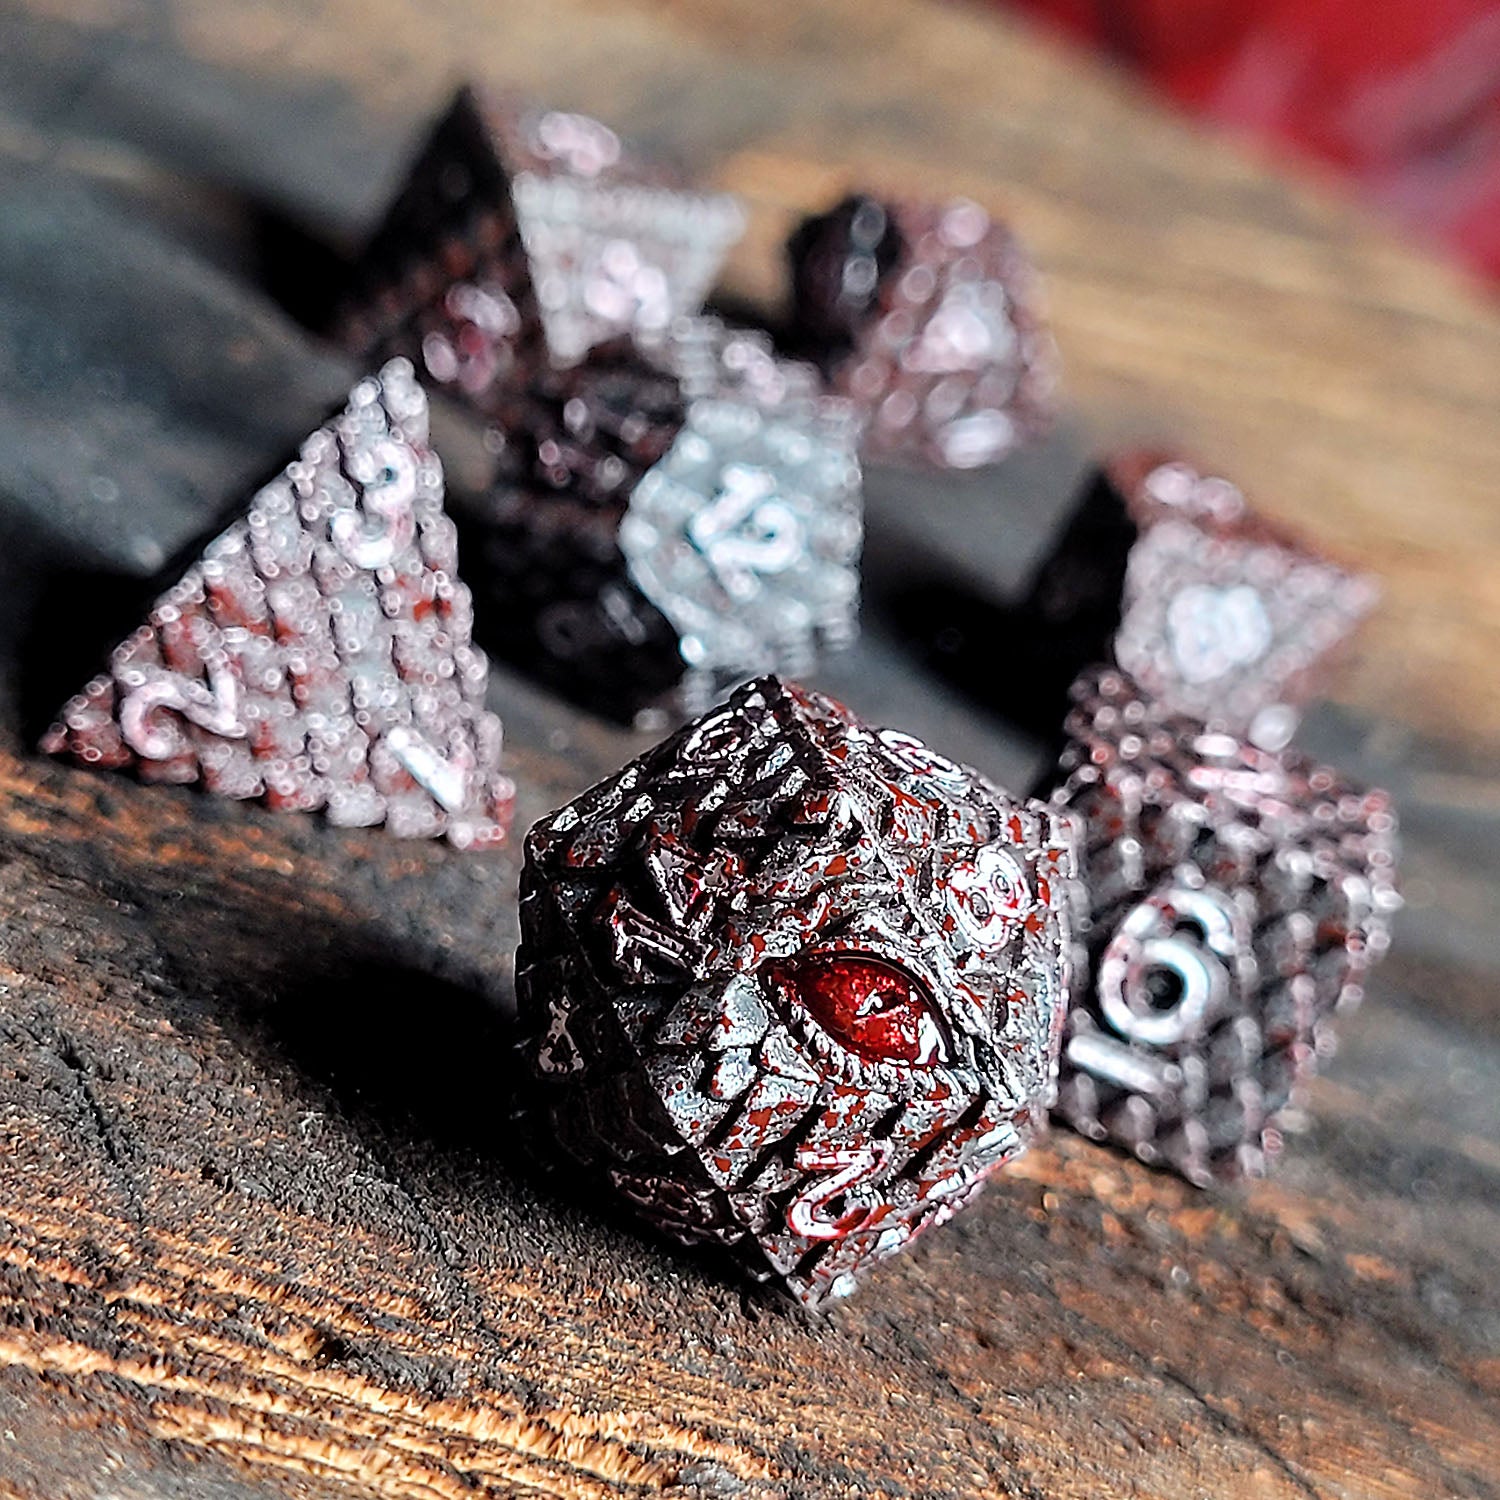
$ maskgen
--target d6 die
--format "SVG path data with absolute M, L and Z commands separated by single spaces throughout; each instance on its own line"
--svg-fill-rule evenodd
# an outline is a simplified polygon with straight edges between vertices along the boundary
M 1050 425 L 1056 400 L 1058 358 L 1042 310 L 1038 278 L 1013 236 L 975 204 L 961 199 L 941 205 L 884 202 L 855 195 L 827 214 L 804 221 L 789 242 L 796 331 L 823 367 L 834 390 L 854 401 L 866 420 L 867 452 L 925 459 L 945 467 L 968 468 L 994 462 Z
M 775 1276 L 808 1305 L 848 1292 L 861 1272 L 967 1202 L 990 1173 L 1022 1149 L 1046 1117 L 1068 976 L 1073 859 L 1066 823 L 1040 804 L 1022 804 L 904 734 L 868 727 L 831 701 L 768 678 L 758 681 L 533 829 L 527 844 L 517 982 L 525 1049 L 538 1084 L 536 1107 L 557 1145 L 672 1236 L 731 1245 L 756 1275 Z
M 1068 1016 L 1057 1113 L 1082 1133 L 1128 1147 L 1144 1160 L 1169 1165 L 1197 1184 L 1261 1172 L 1280 1144 L 1277 1116 L 1320 1056 L 1332 1051 L 1332 1015 L 1358 1003 L 1366 970 L 1387 946 L 1389 914 L 1395 907 L 1396 820 L 1386 793 L 1361 789 L 1293 751 L 1269 752 L 1171 713 L 1115 670 L 1102 669 L 1079 679 L 1056 805 L 1077 815 L 1083 826 L 1083 871 L 1088 893 L 1087 960 Z

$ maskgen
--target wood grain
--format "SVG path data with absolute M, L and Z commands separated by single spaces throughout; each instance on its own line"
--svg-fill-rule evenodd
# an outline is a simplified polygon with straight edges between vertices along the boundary
M 860 1494 L 1095 1496 L 1128 1485 L 1155 1495 L 1490 1495 L 1500 1427 L 1491 1269 L 1499 1171 L 1493 1046 L 1469 1053 L 1470 1090 L 1488 1092 L 1467 1129 L 1413 1080 L 1412 1066 L 1440 1068 L 1459 1038 L 1385 988 L 1365 1018 L 1357 1057 L 1315 1096 L 1314 1116 L 1283 1177 L 1240 1200 L 1208 1197 L 1068 1137 L 1029 1157 L 974 1211 L 821 1325 L 742 1290 L 529 1174 L 507 1146 L 504 1024 L 515 866 L 239 810 L 214 819 L 193 800 L 6 758 L 0 764 L 0 920 L 5 924 L 4 1233 L 0 1240 L 0 1365 L 37 1381 L 29 1406 L 55 1414 L 59 1450 L 113 1452 L 116 1432 L 160 1455 L 207 1452 L 297 1492 L 407 1495 L 685 1493 L 770 1496 Z M 602 737 L 570 745 L 568 775 L 585 776 L 621 748 Z M 515 766 L 525 786 L 547 787 L 558 763 L 526 751 Z
M 1500 1494 L 1500 1039 L 1494 1011 L 1498 799 L 1472 760 L 1500 730 L 1500 705 L 1461 686 L 1492 649 L 1494 520 L 1485 502 L 1497 319 L 1458 282 L 1318 197 L 1185 132 L 1107 80 L 975 12 L 917 4 L 537 3 L 249 0 L 0 0 L 0 1498 L 38 1500 L 652 1495 L 822 1500 L 838 1496 L 1490 1498 Z M 345 244 L 371 219 L 419 119 L 478 58 L 478 71 L 605 114 L 750 194 L 756 215 L 732 285 L 762 301 L 775 295 L 774 243 L 787 216 L 855 179 L 961 188 L 1014 210 L 1048 267 L 1081 415 L 1054 446 L 959 494 L 886 475 L 872 493 L 872 583 L 892 583 L 914 555 L 1016 575 L 1092 439 L 1149 428 L 1198 439 L 1276 505 L 1391 574 L 1391 607 L 1350 703 L 1308 725 L 1322 752 L 1396 779 L 1410 833 L 1410 919 L 1271 1183 L 1210 1197 L 1065 1135 L 1025 1159 L 974 1208 L 824 1321 L 793 1312 L 534 1171 L 508 1129 L 515 854 L 465 855 L 44 764 L 24 748 L 27 717 L 74 686 L 66 625 L 105 574 L 140 576 L 285 457 L 349 375 L 257 290 L 268 207 Z M 1036 750 L 913 669 L 879 614 L 875 587 L 868 640 L 821 681 L 1014 784 Z M 615 766 L 640 744 L 499 673 L 491 701 L 504 715 L 522 826 Z M 1457 753 L 1411 737 L 1410 723 L 1454 736 Z

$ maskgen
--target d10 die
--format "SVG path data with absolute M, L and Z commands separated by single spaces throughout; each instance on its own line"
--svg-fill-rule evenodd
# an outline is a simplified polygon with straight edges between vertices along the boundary
M 821 217 L 805 220 L 787 244 L 792 269 L 795 325 L 838 393 L 852 399 L 867 421 L 865 440 L 868 452 L 917 457 L 948 467 L 969 468 L 993 462 L 1049 427 L 1055 409 L 1058 361 L 1043 313 L 1037 275 L 1010 232 L 965 199 L 939 205 L 888 203 L 856 195 Z
M 678 689 L 686 668 L 673 624 L 634 579 L 620 544 L 620 528 L 637 484 L 671 449 L 686 421 L 687 407 L 676 379 L 615 345 L 570 370 L 546 372 L 506 405 L 507 418 L 492 431 L 502 478 L 479 500 L 465 544 L 486 642 L 496 653 L 590 707 L 626 721 Z
M 1083 872 L 1088 893 L 1087 958 L 1068 1018 L 1057 1113 L 1085 1135 L 1127 1146 L 1144 1160 L 1171 1166 L 1197 1185 L 1262 1171 L 1281 1143 L 1276 1119 L 1319 1056 L 1332 1051 L 1332 1015 L 1357 1005 L 1368 967 L 1387 947 L 1389 914 L 1395 907 L 1396 820 L 1386 793 L 1358 788 L 1294 752 L 1269 752 L 1171 713 L 1115 670 L 1101 669 L 1078 681 L 1056 805 L 1078 817 L 1084 829 Z
M 1040 804 L 1022 804 L 902 733 L 869 727 L 829 700 L 768 678 L 756 682 L 533 829 L 527 843 L 517 981 L 525 1049 L 538 1084 L 536 1107 L 556 1144 L 672 1236 L 731 1245 L 757 1276 L 776 1276 L 806 1304 L 847 1293 L 862 1270 L 958 1210 L 1044 1124 L 1067 985 L 1074 864 L 1067 823 Z
M 862 512 L 859 470 L 849 424 L 761 368 L 743 378 L 748 400 L 698 400 L 687 406 L 676 378 L 614 347 L 579 367 L 543 378 L 504 429 L 501 480 L 485 498 L 478 518 L 490 630 L 497 649 L 590 706 L 624 719 L 663 706 L 692 713 L 760 671 L 805 671 L 821 649 L 844 645 L 856 635 Z

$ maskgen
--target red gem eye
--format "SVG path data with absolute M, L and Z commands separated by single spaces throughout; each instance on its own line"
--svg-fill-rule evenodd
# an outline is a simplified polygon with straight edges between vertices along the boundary
M 928 1064 L 943 1060 L 945 1053 L 942 1027 L 927 989 L 894 963 L 858 954 L 833 953 L 813 956 L 790 967 L 783 977 L 798 1000 L 826 1031 L 852 1051 L 870 1060 Z

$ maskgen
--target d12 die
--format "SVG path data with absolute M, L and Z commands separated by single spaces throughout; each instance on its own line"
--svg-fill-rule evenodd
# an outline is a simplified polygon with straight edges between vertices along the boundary
M 1395 907 L 1396 820 L 1386 793 L 1361 789 L 1293 751 L 1269 752 L 1171 713 L 1114 669 L 1101 669 L 1079 679 L 1056 803 L 1082 821 L 1089 918 L 1084 933 L 1088 957 L 1068 1016 L 1057 1113 L 1085 1135 L 1127 1146 L 1146 1161 L 1169 1165 L 1197 1184 L 1261 1172 L 1281 1144 L 1276 1117 L 1319 1057 L 1333 1049 L 1332 1016 L 1357 1004 L 1368 967 L 1387 947 L 1389 914 Z
M 1037 275 L 1012 235 L 976 204 L 960 199 L 941 205 L 889 203 L 859 195 L 802 224 L 787 243 L 793 278 L 795 330 L 821 365 L 836 392 L 851 399 L 865 418 L 867 452 L 922 458 L 947 467 L 968 468 L 994 462 L 1049 427 L 1055 409 L 1058 360 L 1042 309 Z
M 531 830 L 523 879 L 518 988 L 525 1049 L 538 1083 L 536 1106 L 557 1145 L 674 1237 L 732 1245 L 755 1274 L 776 1277 L 807 1304 L 846 1294 L 862 1271 L 959 1209 L 1044 1124 L 1068 979 L 1074 862 L 1067 823 L 1039 804 L 1022 804 L 904 734 L 868 727 L 833 702 L 767 677 L 755 683 Z

